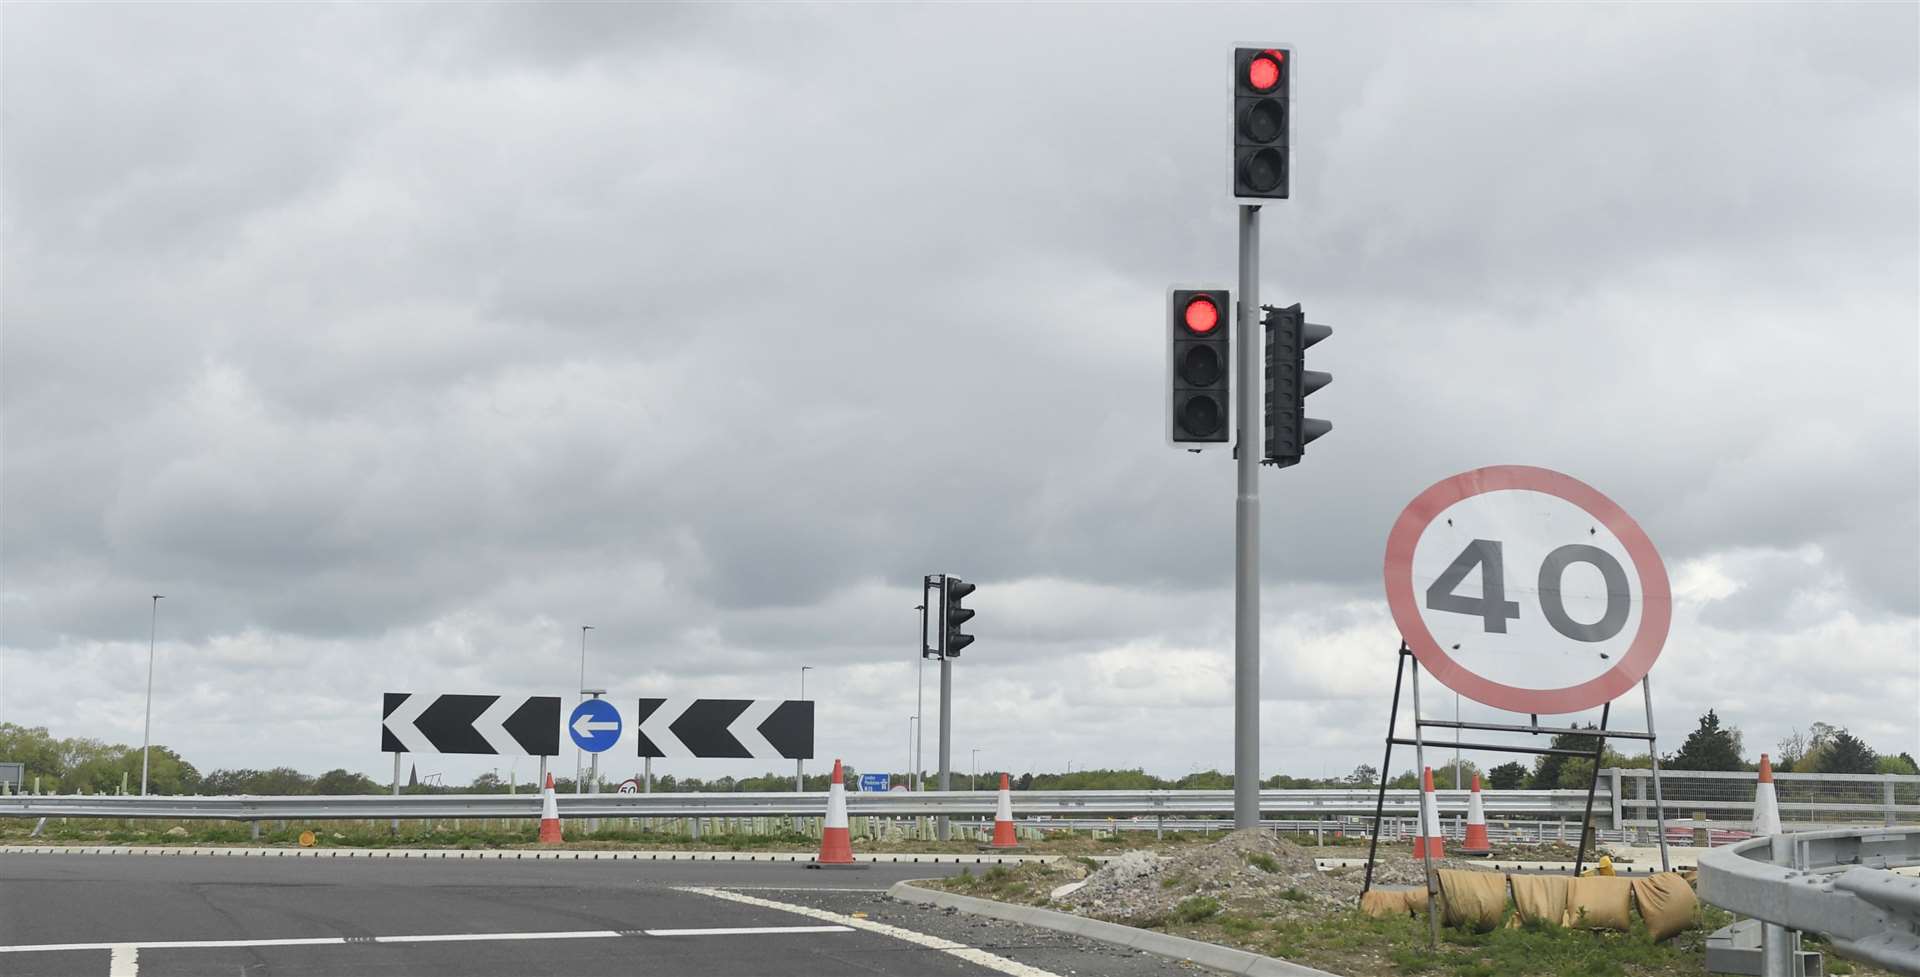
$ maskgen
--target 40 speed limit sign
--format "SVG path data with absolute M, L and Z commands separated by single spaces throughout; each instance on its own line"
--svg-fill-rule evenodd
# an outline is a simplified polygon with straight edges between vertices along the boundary
M 1430 486 L 1402 511 L 1388 538 L 1383 577 L 1391 612 L 1404 640 L 1420 662 L 1442 684 L 1478 702 L 1523 714 L 1562 714 L 1596 707 L 1619 696 L 1645 676 L 1662 649 L 1671 622 L 1671 593 L 1665 567 L 1650 539 L 1624 510 L 1594 488 L 1564 474 L 1535 466 L 1493 466 L 1456 475 Z

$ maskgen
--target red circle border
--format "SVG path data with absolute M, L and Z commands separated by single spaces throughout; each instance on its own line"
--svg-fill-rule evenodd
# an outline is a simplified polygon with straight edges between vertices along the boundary
M 1671 625 L 1672 599 L 1666 568 L 1650 538 L 1622 508 L 1591 486 L 1563 473 L 1531 466 L 1505 465 L 1481 468 L 1440 480 L 1417 496 L 1399 515 L 1388 537 L 1383 572 L 1389 608 L 1402 637 L 1421 664 L 1442 684 L 1476 701 L 1516 713 L 1565 714 L 1596 707 L 1619 697 L 1648 673 L 1663 647 Z M 1542 492 L 1570 502 L 1601 521 L 1622 543 L 1633 562 L 1641 584 L 1642 618 L 1628 650 L 1610 670 L 1586 682 L 1555 689 L 1531 689 L 1503 684 L 1472 672 L 1447 654 L 1420 617 L 1413 583 L 1412 557 L 1420 535 L 1438 514 L 1461 500 L 1493 491 L 1518 489 Z

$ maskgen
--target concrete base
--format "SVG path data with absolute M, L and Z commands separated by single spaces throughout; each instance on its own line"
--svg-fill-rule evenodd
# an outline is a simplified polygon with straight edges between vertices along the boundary
M 1762 921 L 1755 919 L 1745 919 L 1713 932 L 1707 938 L 1705 968 L 1709 974 L 1732 974 L 1759 977 L 1763 974 Z M 1824 974 L 1823 957 L 1819 952 L 1801 950 L 1797 954 L 1800 959 L 1800 973 L 1806 977 L 1820 977 Z

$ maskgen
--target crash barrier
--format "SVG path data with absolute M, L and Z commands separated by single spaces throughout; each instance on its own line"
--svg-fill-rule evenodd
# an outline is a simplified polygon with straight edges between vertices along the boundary
M 1772 773 L 1781 826 L 1790 831 L 1873 825 L 1920 825 L 1920 776 L 1885 774 Z M 1683 817 L 1712 829 L 1749 830 L 1755 815 L 1755 772 L 1679 771 L 1661 770 L 1661 796 L 1670 827 Z M 1656 824 L 1650 769 L 1603 769 L 1600 789 L 1610 799 L 1613 825 L 1647 830 Z
M 1537 922 L 1576 928 L 1627 931 L 1631 924 L 1630 907 L 1637 906 L 1651 936 L 1657 940 L 1667 939 L 1691 926 L 1698 903 L 1692 888 L 1681 874 L 1669 872 L 1633 879 L 1602 875 L 1575 877 L 1552 875 L 1515 875 L 1479 870 L 1439 869 L 1435 905 L 1446 925 L 1487 932 L 1503 924 L 1515 927 Z M 1361 910 L 1377 917 L 1427 912 L 1429 895 L 1425 888 L 1395 890 L 1372 889 L 1362 897 Z
M 1775 925 L 1761 954 L 1765 974 L 1788 974 L 1796 951 L 1793 931 L 1819 932 L 1841 954 L 1905 974 L 1920 974 L 1920 879 L 1896 874 L 1891 870 L 1920 864 L 1920 828 L 1858 828 L 1781 834 L 1756 838 L 1701 854 L 1699 861 L 1700 897 L 1710 904 Z

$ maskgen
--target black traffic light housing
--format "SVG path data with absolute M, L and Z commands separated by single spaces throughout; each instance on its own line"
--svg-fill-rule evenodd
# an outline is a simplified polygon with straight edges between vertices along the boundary
M 1173 288 L 1169 289 L 1168 320 L 1168 396 L 1166 409 L 1168 443 L 1188 448 L 1229 442 L 1230 434 L 1231 375 L 1230 342 L 1231 292 L 1224 288 Z
M 1234 50 L 1232 195 L 1253 200 L 1284 199 L 1289 197 L 1290 165 L 1291 84 L 1294 64 L 1293 53 L 1290 48 L 1277 47 L 1241 47 Z
M 1264 307 L 1266 393 L 1265 400 L 1265 448 L 1263 463 L 1286 467 L 1301 461 L 1307 444 L 1332 430 L 1331 422 L 1305 416 L 1305 397 L 1331 383 L 1332 374 L 1305 369 L 1305 350 L 1332 335 L 1331 327 L 1307 323 L 1299 303 L 1285 308 Z
M 945 657 L 959 657 L 961 651 L 975 640 L 974 636 L 962 632 L 961 628 L 977 612 L 963 606 L 962 601 L 977 589 L 976 585 L 947 574 L 943 579 L 941 591 L 943 607 L 940 629 L 940 652 Z

